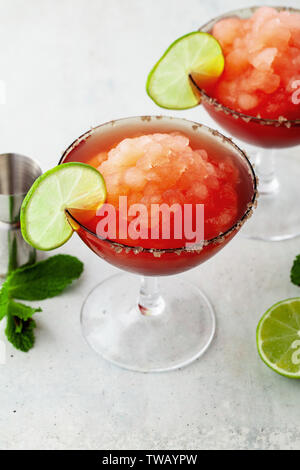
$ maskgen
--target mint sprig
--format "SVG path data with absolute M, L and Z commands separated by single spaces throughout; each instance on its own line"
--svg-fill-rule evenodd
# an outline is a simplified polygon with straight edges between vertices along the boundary
M 39 308 L 34 308 L 30 306 L 25 305 L 21 303 L 16 302 L 12 300 L 9 300 L 8 314 L 13 317 L 17 317 L 18 319 L 26 321 L 30 319 L 36 312 L 42 312 L 42 310 L 39 306 Z
M 0 291 L 0 321 L 6 316 L 7 322 L 5 332 L 7 339 L 18 349 L 25 352 L 29 351 L 33 347 L 35 339 L 34 332 L 36 324 L 32 317 L 36 312 L 42 312 L 41 308 L 34 308 L 15 301 L 12 299 L 18 299 L 34 301 L 42 300 L 56 296 L 63 292 L 63 290 L 82 274 L 83 270 L 83 263 L 75 257 L 68 255 L 57 255 L 43 261 L 27 266 L 19 268 L 9 274 Z
M 5 282 L 2 287 L 1 291 L 0 292 L 0 321 L 7 315 L 9 303 L 9 296 L 7 283 Z
M 295 259 L 292 267 L 290 276 L 291 280 L 292 283 L 298 286 L 300 286 L 300 255 L 298 255 Z
M 35 321 L 31 318 L 27 320 L 22 320 L 15 316 L 7 315 L 7 323 L 5 331 L 6 336 L 8 340 L 12 343 L 15 348 L 20 350 L 24 352 L 28 352 L 34 345 L 35 340 L 34 331 L 33 331 L 36 326 Z
M 8 277 L 8 288 L 10 296 L 17 299 L 32 301 L 45 299 L 54 297 L 58 295 L 74 280 L 81 276 L 83 269 L 83 263 L 73 256 L 67 255 L 56 255 L 33 265 L 20 268 L 12 272 Z

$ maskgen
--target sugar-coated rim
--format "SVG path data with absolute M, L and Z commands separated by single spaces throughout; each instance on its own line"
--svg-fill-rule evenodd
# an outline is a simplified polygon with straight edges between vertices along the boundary
M 148 252 L 158 256 L 164 253 L 175 253 L 179 255 L 182 252 L 200 252 L 204 246 L 221 243 L 226 238 L 233 232 L 240 228 L 251 215 L 257 204 L 258 191 L 257 190 L 258 182 L 253 168 L 245 152 L 238 147 L 230 138 L 226 137 L 218 131 L 199 123 L 182 118 L 159 115 L 161 116 L 135 116 L 113 120 L 92 128 L 83 134 L 72 143 L 64 152 L 58 164 L 62 164 L 64 160 L 71 152 L 75 148 L 82 142 L 86 140 L 97 130 L 105 126 L 109 126 L 113 127 L 118 122 L 132 121 L 135 122 L 138 120 L 149 122 L 152 120 L 163 120 L 189 123 L 195 132 L 199 128 L 204 129 L 215 137 L 219 139 L 224 143 L 231 146 L 237 151 L 248 166 L 249 173 L 252 178 L 253 186 L 253 195 L 251 200 L 248 204 L 245 212 L 241 218 L 228 230 L 219 234 L 218 236 L 208 240 L 204 240 L 200 245 L 194 245 L 190 247 L 181 247 L 168 249 L 148 248 L 127 245 L 105 238 L 101 237 L 96 233 L 89 229 L 79 221 L 66 209 L 67 215 L 80 227 L 85 231 L 104 242 L 110 244 L 118 253 L 124 249 L 126 252 L 132 251 L 137 254 L 141 252 Z
M 220 103 L 217 99 L 212 97 L 197 85 L 197 84 L 190 74 L 190 79 L 202 96 L 204 100 L 216 108 L 216 111 L 222 111 L 228 115 L 232 115 L 236 119 L 240 118 L 246 122 L 255 122 L 261 125 L 280 127 L 287 127 L 287 128 L 300 126 L 300 119 L 290 120 L 281 115 L 278 119 L 268 119 L 257 116 L 251 116 L 234 110 Z M 207 32 L 211 32 L 213 26 L 219 21 L 225 18 L 239 17 L 245 13 L 249 12 L 249 16 L 253 13 L 262 6 L 254 6 L 230 11 L 211 20 L 199 28 L 199 31 Z M 300 14 L 300 10 L 295 8 L 289 7 L 274 6 L 272 7 L 278 11 L 287 11 Z

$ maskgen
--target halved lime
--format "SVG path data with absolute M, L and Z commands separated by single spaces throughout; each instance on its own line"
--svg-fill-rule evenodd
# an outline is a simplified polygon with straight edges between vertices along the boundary
M 188 34 L 176 40 L 167 50 L 151 71 L 148 77 L 146 86 L 147 92 L 150 97 L 155 103 L 161 107 L 169 109 L 187 109 L 200 104 L 201 98 L 192 85 L 189 76 L 191 74 L 196 77 L 202 77 L 202 80 L 216 79 L 222 74 L 224 67 L 224 58 L 220 44 L 213 36 L 207 33 L 197 31 Z
M 300 298 L 291 298 L 277 303 L 273 306 L 264 314 L 259 323 L 257 329 L 257 345 L 258 351 L 263 361 L 276 372 L 290 378 L 300 378 Z
M 72 235 L 73 229 L 69 223 L 65 214 L 65 209 L 76 209 L 87 210 L 96 209 L 104 203 L 106 198 L 106 188 L 104 180 L 101 174 L 94 168 L 89 165 L 77 162 L 72 162 L 60 165 L 48 171 L 37 179 L 27 194 L 23 202 L 21 210 L 21 228 L 24 239 L 31 245 L 40 250 L 48 251 L 56 248 L 64 244 Z

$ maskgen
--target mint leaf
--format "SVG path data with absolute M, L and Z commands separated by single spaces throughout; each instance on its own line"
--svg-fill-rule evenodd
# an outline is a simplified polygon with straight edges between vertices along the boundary
M 5 332 L 8 340 L 12 343 L 14 347 L 22 351 L 27 352 L 33 347 L 35 339 L 34 334 L 34 330 L 36 324 L 32 317 L 36 312 L 41 312 L 41 308 L 34 308 L 12 300 L 13 298 L 17 299 L 32 300 L 41 300 L 59 295 L 72 281 L 80 277 L 83 270 L 83 263 L 76 258 L 69 255 L 57 255 L 32 265 L 27 265 L 17 269 L 9 274 L 0 291 L 0 320 L 7 316 L 7 322 Z
M 41 308 L 35 308 L 19 303 L 15 302 L 10 298 L 9 293 L 9 282 L 5 281 L 0 291 L 0 321 L 8 314 L 10 314 L 24 320 L 27 320 L 32 317 L 34 313 L 43 311 Z
M 9 303 L 8 284 L 6 280 L 2 286 L 0 293 L 0 321 L 5 317 L 8 311 Z
M 42 312 L 42 308 L 34 308 L 30 306 L 25 305 L 21 303 L 14 302 L 13 300 L 10 300 L 8 310 L 8 312 L 11 316 L 15 316 L 20 319 L 25 320 L 25 321 L 29 319 L 37 312 Z
M 14 347 L 24 352 L 28 352 L 33 346 L 35 341 L 34 333 L 33 329 L 37 326 L 35 322 L 31 317 L 27 320 L 23 320 L 8 313 L 7 318 L 7 323 L 5 331 L 6 336 L 9 342 L 11 342 Z
M 8 237 L 8 260 L 9 258 L 8 267 L 8 271 L 9 273 L 16 269 L 18 265 L 17 241 L 17 237 L 15 232 L 9 232 Z
M 20 268 L 12 272 L 7 279 L 10 296 L 17 299 L 28 300 L 42 300 L 59 295 L 72 281 L 80 277 L 83 271 L 83 263 L 73 256 L 60 254 L 47 259 L 32 265 Z
M 295 259 L 292 267 L 290 275 L 291 281 L 294 284 L 298 286 L 300 286 L 300 255 L 298 255 Z

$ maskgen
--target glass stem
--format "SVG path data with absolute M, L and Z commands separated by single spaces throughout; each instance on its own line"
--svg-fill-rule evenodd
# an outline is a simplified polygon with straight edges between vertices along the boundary
M 257 152 L 256 161 L 256 170 L 259 180 L 259 192 L 262 196 L 267 195 L 272 195 L 277 192 L 279 185 L 275 172 L 275 163 L 274 156 L 275 150 L 267 150 L 263 152 L 261 151 Z
M 158 278 L 154 277 L 142 276 L 141 279 L 141 284 L 138 303 L 138 306 L 141 313 L 146 316 L 155 316 L 160 314 L 163 312 L 165 304 L 160 292 Z

